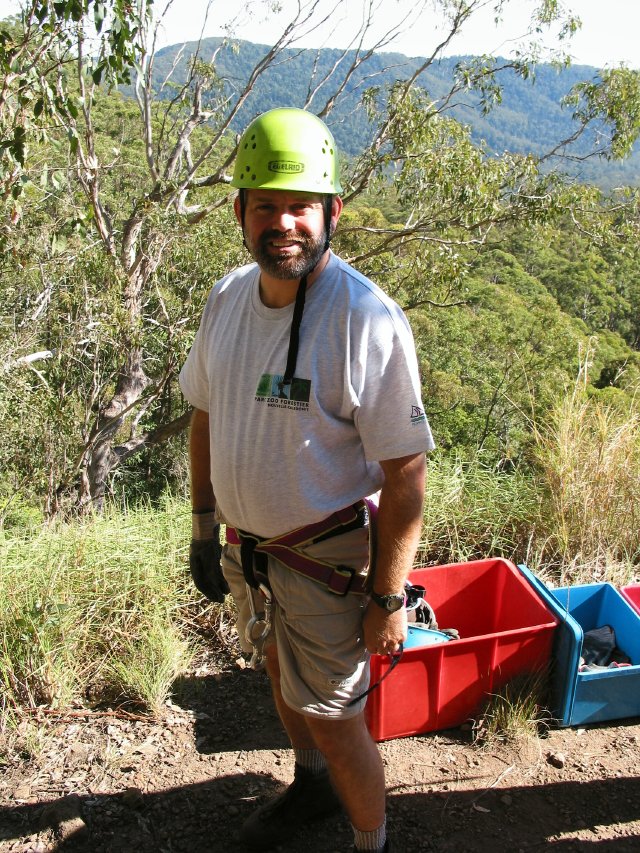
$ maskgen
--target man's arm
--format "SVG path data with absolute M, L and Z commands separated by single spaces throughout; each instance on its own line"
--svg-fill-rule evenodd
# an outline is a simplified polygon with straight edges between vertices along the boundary
M 377 518 L 377 550 L 373 590 L 380 595 L 403 593 L 405 580 L 412 568 L 421 535 L 426 472 L 426 461 L 424 452 L 413 455 L 380 462 L 385 476 Z M 364 636 L 367 649 L 372 653 L 385 654 L 395 652 L 407 636 L 407 622 L 405 608 L 391 614 L 372 600 L 368 606 L 364 620 Z
M 190 429 L 189 448 L 191 479 L 191 494 L 192 512 L 197 513 L 212 512 L 215 508 L 215 501 L 210 476 L 210 451 L 209 418 L 208 412 L 196 408 L 193 412 Z
M 210 456 L 209 417 L 206 411 L 195 409 L 192 415 L 189 444 L 191 479 L 192 523 L 192 538 L 189 557 L 189 564 L 192 577 L 197 588 L 212 601 L 223 602 L 229 587 L 223 575 L 221 565 L 221 550 L 219 526 L 214 516 L 215 500 L 210 478 Z

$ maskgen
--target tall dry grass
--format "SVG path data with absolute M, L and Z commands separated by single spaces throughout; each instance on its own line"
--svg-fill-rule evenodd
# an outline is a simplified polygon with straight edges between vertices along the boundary
M 188 610 L 200 596 L 191 582 L 187 566 L 187 552 L 190 533 L 189 507 L 185 502 L 175 500 L 162 508 L 112 509 L 101 517 L 30 530 L 21 536 L 16 527 L 0 533 L 0 681 L 2 710 L 43 705 L 54 707 L 105 702 L 132 703 L 154 710 L 166 699 L 174 679 L 186 670 L 193 655 L 193 633 L 188 626 Z
M 228 608 L 199 601 L 188 572 L 189 506 L 185 499 L 167 499 L 162 507 L 112 508 L 102 517 L 47 527 L 36 527 L 30 514 L 20 526 L 18 507 L 10 527 L 0 528 L 0 712 L 45 705 L 58 708 L 103 702 L 134 703 L 154 710 L 166 699 L 177 676 L 188 670 L 203 617 L 223 636 L 234 620 Z M 629 580 L 640 562 L 640 414 L 605 406 L 578 389 L 561 401 L 535 433 L 537 471 L 497 472 L 480 457 L 436 456 L 430 461 L 420 562 L 432 564 L 499 556 L 526 563 L 537 573 L 565 584 L 604 580 L 616 583 Z
M 531 533 L 535 528 L 539 514 L 540 500 L 535 480 L 529 473 L 518 470 L 502 474 L 485 462 L 481 455 L 468 459 L 457 456 L 436 456 L 429 462 L 424 511 L 423 534 L 418 558 L 421 563 L 454 563 L 494 556 L 527 562 L 531 543 Z
M 536 456 L 542 477 L 543 513 L 548 539 L 545 548 L 549 556 L 554 552 L 562 584 L 598 580 L 620 582 L 628 579 L 640 559 L 640 414 L 633 410 L 624 411 L 602 403 L 578 388 L 566 396 L 549 415 L 545 425 L 536 431 Z

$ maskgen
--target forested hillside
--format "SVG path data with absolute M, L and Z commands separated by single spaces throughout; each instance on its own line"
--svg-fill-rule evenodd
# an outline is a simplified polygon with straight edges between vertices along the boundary
M 484 68 L 507 66 L 500 79 L 500 96 L 486 115 L 479 107 L 480 95 L 467 91 L 460 92 L 447 105 L 447 114 L 470 127 L 473 143 L 484 146 L 489 155 L 500 155 L 506 151 L 540 157 L 552 150 L 559 140 L 570 139 L 576 128 L 572 106 L 562 102 L 578 83 L 598 79 L 598 68 L 579 65 L 559 66 L 541 63 L 527 80 L 502 57 L 484 59 Z M 347 65 L 353 62 L 356 53 L 325 49 L 315 51 L 283 50 L 281 60 L 262 75 L 230 125 L 239 132 L 258 111 L 278 106 L 299 106 L 306 101 L 310 79 L 322 84 L 317 96 L 319 103 L 331 90 L 335 64 Z M 351 78 L 332 116 L 332 127 L 341 149 L 347 157 L 355 157 L 370 143 L 374 132 L 361 101 L 364 88 L 378 87 L 380 102 L 384 102 L 385 90 L 399 79 L 410 79 L 424 62 L 424 58 L 412 58 L 396 53 L 379 52 L 374 54 Z M 164 88 L 163 83 L 172 68 L 174 85 L 184 83 L 188 76 L 189 63 L 196 54 L 205 63 L 215 56 L 216 75 L 225 92 L 232 96 L 243 88 L 267 46 L 243 41 L 228 42 L 211 37 L 199 43 L 176 44 L 158 51 L 155 61 L 153 84 L 160 97 L 169 98 L 176 92 L 175 86 Z M 582 158 L 598 147 L 595 138 L 599 128 L 595 128 L 563 151 L 573 159 L 553 162 L 548 167 L 560 168 L 584 182 L 596 185 L 606 190 L 622 185 L 637 186 L 640 182 L 640 145 L 636 144 L 630 156 L 623 162 L 613 162 L 604 158 Z M 423 88 L 437 104 L 449 96 L 457 67 L 478 62 L 473 56 L 440 58 L 417 76 L 415 84 Z
M 640 270 L 634 197 L 624 206 L 580 190 L 582 227 L 559 210 L 530 220 L 525 209 L 512 221 L 493 225 L 480 243 L 466 237 L 459 225 L 434 226 L 434 239 L 418 250 L 409 241 L 393 250 L 380 250 L 368 229 L 401 234 L 408 208 L 394 193 L 366 194 L 346 210 L 334 247 L 380 284 L 405 307 L 417 338 L 429 412 L 440 448 L 467 452 L 481 447 L 491 465 L 504 458 L 519 459 L 528 454 L 532 418 L 544 419 L 545 409 L 575 380 L 581 355 L 589 361 L 589 391 L 630 406 L 640 380 Z M 93 218 L 59 154 L 59 141 L 53 140 L 34 150 L 34 158 L 47 170 L 27 187 L 14 214 L 15 222 L 3 233 L 2 273 L 5 387 L 1 399 L 4 439 L 0 451 L 6 496 L 18 489 L 53 508 L 75 481 L 74 461 L 91 442 L 91 421 L 116 386 L 127 318 L 119 302 L 117 269 L 95 240 Z M 188 350 L 209 286 L 231 266 L 246 259 L 228 204 L 183 234 L 173 216 L 164 220 L 165 253 L 143 305 L 135 340 L 143 344 L 145 370 L 153 380 L 153 394 L 136 425 L 152 433 L 163 420 L 176 418 L 185 409 L 175 384 L 176 373 Z M 136 128 L 136 106 L 114 93 L 97 97 L 92 118 L 99 154 L 113 163 L 104 173 L 101 186 L 105 211 L 119 223 L 121 211 L 134 207 L 144 172 L 142 144 Z M 184 475 L 182 454 L 162 446 L 135 454 L 136 442 L 123 432 L 121 450 L 124 465 L 108 490 L 157 494 L 169 485 L 179 486 Z M 479 162 L 474 146 L 460 135 L 464 158 L 444 172 L 436 151 L 424 168 L 423 206 L 450 206 L 437 181 L 472 175 Z M 210 131 L 204 130 L 199 146 L 205 145 Z

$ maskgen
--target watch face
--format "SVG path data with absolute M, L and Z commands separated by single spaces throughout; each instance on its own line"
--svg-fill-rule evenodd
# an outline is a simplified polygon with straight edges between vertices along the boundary
M 401 594 L 379 595 L 375 593 L 372 593 L 372 597 L 376 604 L 390 612 L 395 612 L 403 607 L 405 603 L 405 596 Z

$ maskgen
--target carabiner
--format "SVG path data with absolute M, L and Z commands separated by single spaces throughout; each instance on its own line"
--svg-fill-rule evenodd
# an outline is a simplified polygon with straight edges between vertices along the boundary
M 271 613 L 272 603 L 270 590 L 261 583 L 260 590 L 264 598 L 264 611 L 256 612 L 253 594 L 254 590 L 247 584 L 247 593 L 252 616 L 247 623 L 245 630 L 245 639 L 254 649 L 248 665 L 252 669 L 256 671 L 262 670 L 265 666 L 264 643 L 271 630 Z

